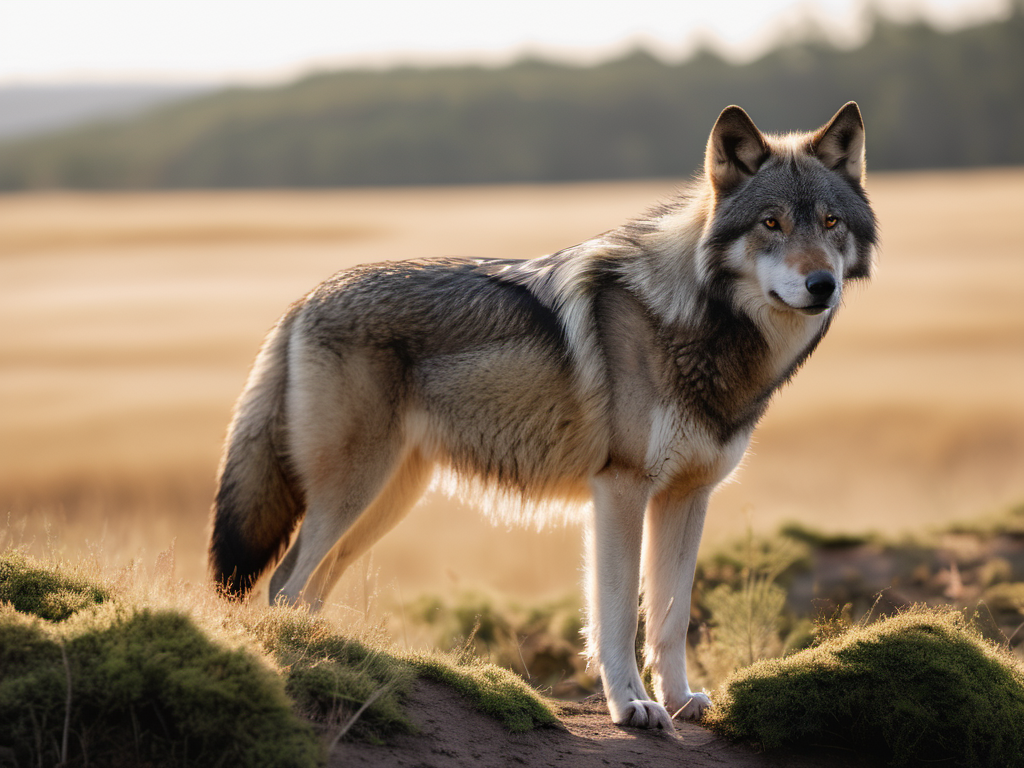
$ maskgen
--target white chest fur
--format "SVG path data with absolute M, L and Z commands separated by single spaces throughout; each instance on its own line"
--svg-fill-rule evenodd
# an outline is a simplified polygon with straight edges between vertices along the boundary
M 716 485 L 726 478 L 739 464 L 749 443 L 751 430 L 741 430 L 724 444 L 704 426 L 698 423 L 674 405 L 659 405 L 652 409 L 645 464 L 646 475 L 655 483 L 656 490 L 681 482 L 697 487 Z

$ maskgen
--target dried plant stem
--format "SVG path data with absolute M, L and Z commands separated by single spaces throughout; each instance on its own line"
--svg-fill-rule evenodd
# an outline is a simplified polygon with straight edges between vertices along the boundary
M 328 746 L 328 752 L 331 752 L 348 731 L 353 727 L 365 710 L 390 689 L 391 685 L 384 685 L 373 692 L 367 699 L 345 724 L 334 734 Z
M 66 674 L 66 687 L 65 718 L 62 736 L 60 763 L 62 765 L 66 765 L 68 760 L 68 744 L 70 728 L 72 696 L 72 684 L 71 671 L 64 641 L 60 640 L 60 646 Z

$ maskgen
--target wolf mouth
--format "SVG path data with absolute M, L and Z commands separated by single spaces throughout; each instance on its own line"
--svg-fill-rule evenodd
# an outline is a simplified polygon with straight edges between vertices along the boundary
M 788 309 L 802 313 L 811 316 L 817 315 L 829 309 L 833 306 L 828 303 L 823 303 L 815 304 L 799 307 L 790 304 L 781 298 L 781 296 L 773 290 L 768 293 L 770 297 Z

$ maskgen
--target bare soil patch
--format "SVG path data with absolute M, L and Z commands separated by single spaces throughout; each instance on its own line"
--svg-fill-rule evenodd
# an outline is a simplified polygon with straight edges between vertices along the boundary
M 729 742 L 692 723 L 678 723 L 677 739 L 663 732 L 617 727 L 609 719 L 605 702 L 597 697 L 578 704 L 563 704 L 560 727 L 542 728 L 522 734 L 509 733 L 495 720 L 476 711 L 451 690 L 438 683 L 419 680 L 409 700 L 408 711 L 421 733 L 397 737 L 388 744 L 340 743 L 332 753 L 328 763 L 329 768 L 459 768 L 539 766 L 558 766 L 569 768 L 601 766 L 629 768 L 709 768 L 727 766 L 731 768 L 816 768 L 826 766 L 838 768 L 861 768 L 870 765 L 855 755 L 810 749 L 804 754 L 763 754 Z

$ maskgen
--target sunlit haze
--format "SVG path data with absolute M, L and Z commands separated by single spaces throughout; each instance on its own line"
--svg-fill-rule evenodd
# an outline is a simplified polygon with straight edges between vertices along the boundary
M 464 63 L 500 64 L 529 53 L 566 61 L 590 63 L 615 56 L 639 44 L 668 59 L 681 59 L 704 44 L 735 60 L 752 60 L 777 42 L 816 26 L 837 43 L 853 45 L 863 37 L 870 6 L 898 19 L 923 18 L 943 28 L 1008 14 L 1010 0 L 733 0 L 699 2 L 636 0 L 629 2 L 489 0 L 359 0 L 352 2 L 313 0 L 0 0 L 0 84 L 115 82 L 265 82 L 286 79 L 309 71 L 347 66 Z

